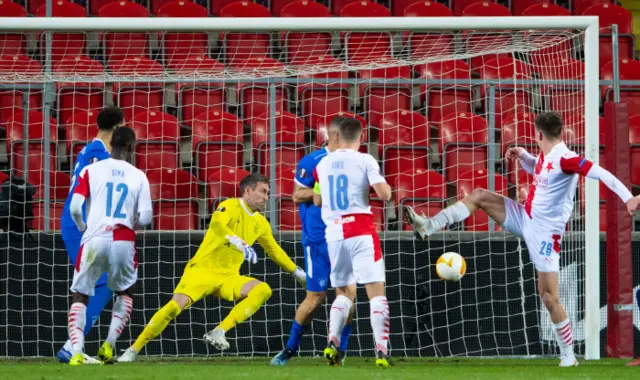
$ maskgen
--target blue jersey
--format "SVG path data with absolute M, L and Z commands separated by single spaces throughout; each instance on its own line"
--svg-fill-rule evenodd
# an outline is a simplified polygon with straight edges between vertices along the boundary
M 321 216 L 321 208 L 317 207 L 312 203 L 300 203 L 299 208 L 300 218 L 302 222 L 302 244 L 307 245 L 325 243 L 325 225 Z M 303 157 L 299 163 L 296 171 L 295 180 L 296 184 L 302 187 L 310 188 L 314 187 L 315 181 L 313 177 L 313 173 L 320 160 L 327 155 L 328 151 L 324 148 Z
M 84 168 L 92 163 L 109 158 L 110 154 L 106 148 L 105 144 L 100 139 L 95 139 L 90 143 L 84 147 L 77 157 L 72 179 L 71 180 L 70 191 L 67 197 L 61 219 L 61 231 L 63 234 L 68 233 L 80 233 L 70 215 L 70 211 L 69 207 L 73 195 L 73 191 L 77 184 L 77 179 L 79 175 Z M 86 219 L 85 211 L 86 212 L 85 206 L 83 206 L 83 215 Z

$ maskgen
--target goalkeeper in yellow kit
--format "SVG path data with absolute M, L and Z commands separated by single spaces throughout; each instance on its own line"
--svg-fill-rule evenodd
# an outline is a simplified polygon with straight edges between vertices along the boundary
M 182 277 L 171 300 L 155 314 L 132 346 L 119 358 L 118 362 L 132 362 L 143 347 L 151 340 L 160 335 L 170 322 L 174 319 L 185 309 L 204 297 L 211 295 L 230 301 L 238 302 L 225 319 L 213 330 L 204 335 L 204 339 L 220 350 L 227 350 L 230 346 L 225 337 L 226 332 L 253 315 L 271 297 L 271 289 L 268 284 L 256 279 L 241 275 L 239 269 L 244 260 L 257 264 L 256 253 L 251 246 L 257 240 L 271 258 L 275 262 L 285 271 L 292 274 L 299 283 L 304 285 L 306 278 L 305 272 L 296 266 L 274 239 L 269 222 L 259 211 L 263 211 L 269 196 L 268 178 L 258 173 L 252 173 L 240 181 L 240 193 L 242 197 L 225 200 L 218 207 L 212 216 L 209 228 L 196 254 L 187 264 Z

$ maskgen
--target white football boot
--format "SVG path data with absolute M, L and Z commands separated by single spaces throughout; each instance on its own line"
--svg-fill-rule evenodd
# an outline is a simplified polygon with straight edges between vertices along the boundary
M 83 354 L 84 360 L 84 364 L 102 364 L 102 362 L 101 361 L 90 356 L 86 354 Z
M 117 360 L 118 363 L 129 363 L 137 361 L 136 360 L 137 354 L 130 346 Z
M 215 328 L 215 329 L 205 334 L 203 337 L 204 340 L 212 345 L 217 349 L 221 351 L 226 350 L 230 348 L 230 344 L 228 342 L 225 337 L 225 332 L 219 328 Z
M 423 213 L 421 216 L 416 213 L 411 206 L 405 206 L 406 217 L 408 222 L 411 226 L 414 231 L 421 240 L 425 240 L 425 238 L 429 236 L 438 231 L 438 227 L 436 226 L 431 218 L 427 218 Z
M 559 367 L 577 367 L 579 364 L 573 353 L 568 354 L 562 355 L 561 354 Z

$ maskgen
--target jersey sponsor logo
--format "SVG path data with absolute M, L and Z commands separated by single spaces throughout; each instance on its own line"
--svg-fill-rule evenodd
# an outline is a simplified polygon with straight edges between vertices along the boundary
M 336 219 L 335 222 L 335 224 L 345 224 L 352 223 L 356 221 L 355 216 L 348 216 L 340 219 Z

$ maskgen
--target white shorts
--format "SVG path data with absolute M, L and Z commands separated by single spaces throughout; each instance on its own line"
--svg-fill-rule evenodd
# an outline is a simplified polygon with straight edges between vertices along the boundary
M 333 287 L 340 287 L 356 283 L 363 284 L 378 282 L 385 282 L 385 268 L 379 239 L 377 235 L 361 235 L 333 242 L 328 242 L 328 250 L 331 267 L 330 279 Z
M 81 246 L 78 255 L 72 284 L 71 291 L 90 296 L 93 296 L 96 282 L 104 272 L 108 273 L 107 286 L 113 291 L 124 291 L 128 289 L 136 283 L 138 276 L 135 242 L 131 241 L 115 241 L 110 239 L 96 238 L 91 238 Z
M 522 205 L 511 199 L 505 197 L 505 203 L 506 217 L 503 228 L 524 240 L 528 250 L 530 259 L 534 264 L 537 271 L 542 272 L 559 272 L 560 251 L 562 235 L 546 230 L 533 221 L 527 214 Z

